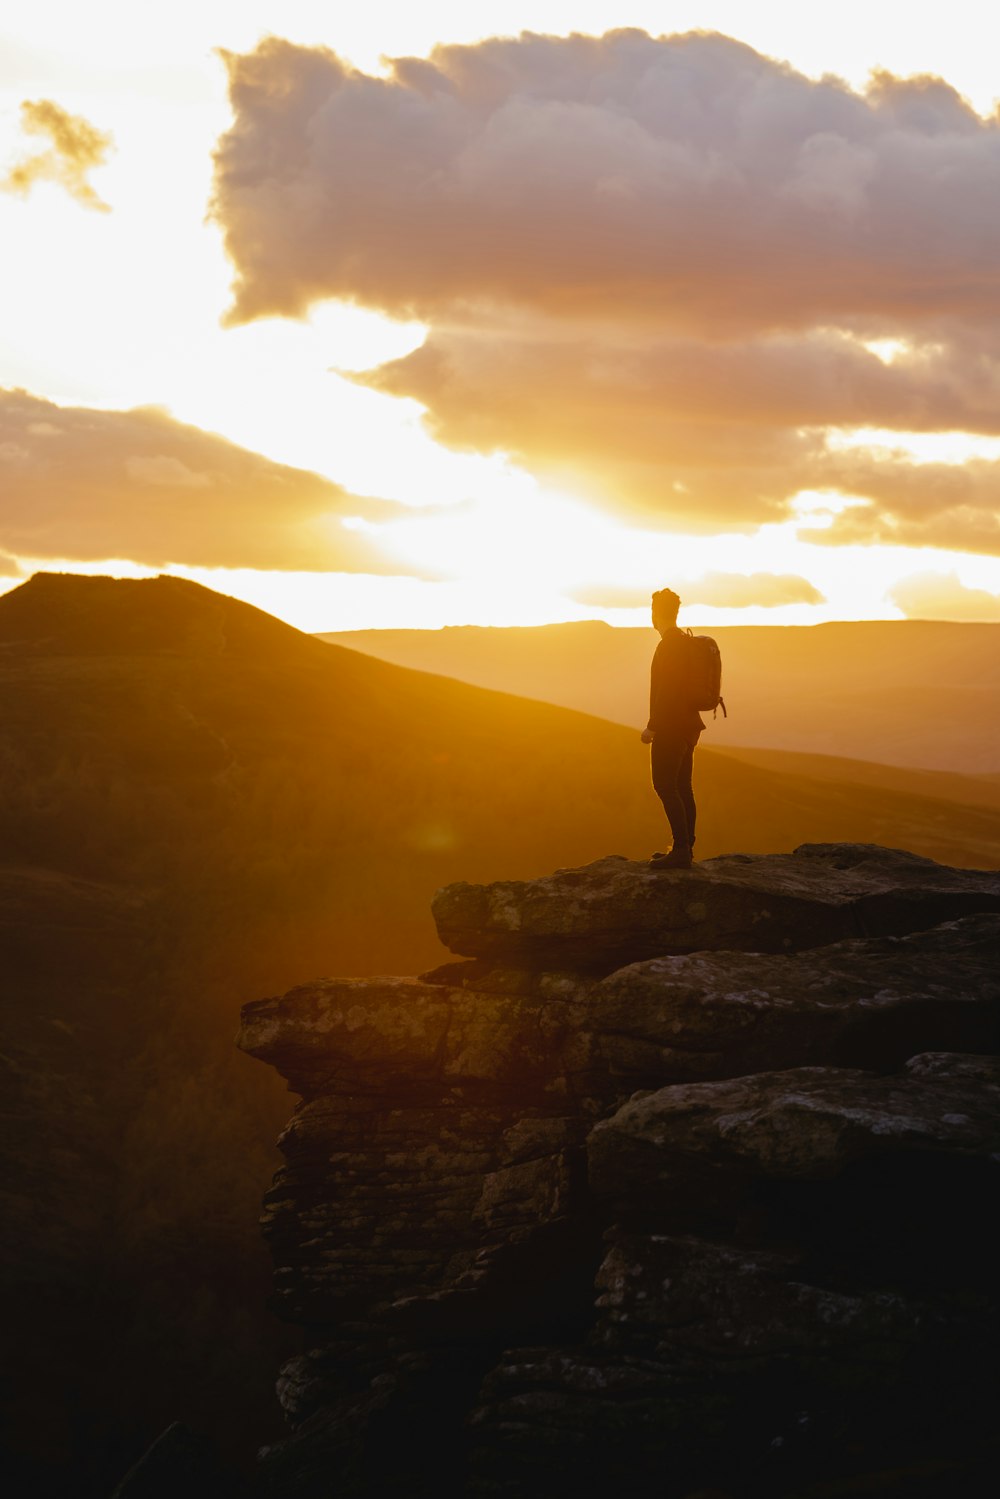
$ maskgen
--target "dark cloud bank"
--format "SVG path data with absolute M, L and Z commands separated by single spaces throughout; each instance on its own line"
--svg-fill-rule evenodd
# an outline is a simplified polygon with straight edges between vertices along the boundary
M 613 506 L 697 530 L 776 519 L 799 488 L 830 489 L 863 497 L 823 539 L 886 539 L 1000 552 L 1000 465 L 981 462 L 959 470 L 828 448 L 821 430 L 834 425 L 1000 433 L 1000 124 L 982 119 L 943 80 L 878 75 L 863 96 L 833 78 L 814 82 L 734 41 L 708 34 L 654 39 L 632 30 L 597 38 L 533 36 L 437 49 L 429 60 L 396 59 L 386 79 L 359 74 L 330 52 L 269 40 L 249 56 L 227 56 L 236 123 L 218 145 L 215 208 L 236 270 L 233 320 L 302 312 L 314 301 L 336 296 L 430 323 L 425 347 L 365 378 L 374 386 L 424 401 L 432 430 L 455 447 L 506 450 L 535 471 Z M 906 341 L 891 364 L 864 346 L 877 338 Z

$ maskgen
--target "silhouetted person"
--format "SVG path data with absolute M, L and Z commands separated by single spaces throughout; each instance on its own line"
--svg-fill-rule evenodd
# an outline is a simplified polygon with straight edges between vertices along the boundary
M 667 588 L 652 595 L 652 624 L 661 637 L 651 663 L 649 720 L 641 740 L 651 744 L 651 772 L 654 789 L 662 802 L 673 837 L 673 847 L 667 855 L 654 854 L 649 863 L 660 868 L 691 868 L 695 838 L 696 807 L 692 787 L 693 752 L 705 726 L 697 709 L 691 705 L 686 653 L 687 638 L 677 625 L 680 596 Z

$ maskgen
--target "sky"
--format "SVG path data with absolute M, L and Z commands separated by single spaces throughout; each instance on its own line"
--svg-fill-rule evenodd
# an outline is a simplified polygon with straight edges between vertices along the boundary
M 1000 133 L 993 62 L 1000 25 L 967 0 L 946 10 L 845 0 L 827 20 L 801 4 L 691 3 L 326 3 L 214 0 L 160 14 L 129 3 L 34 0 L 0 22 L 0 592 L 40 569 L 185 576 L 248 600 L 307 630 L 602 619 L 646 624 L 650 591 L 670 585 L 683 596 L 683 623 L 799 623 L 868 618 L 1000 619 Z

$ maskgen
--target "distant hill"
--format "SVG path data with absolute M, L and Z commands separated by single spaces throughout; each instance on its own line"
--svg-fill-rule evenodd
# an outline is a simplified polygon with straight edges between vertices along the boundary
M 306 636 L 247 606 L 176 578 L 129 581 L 40 574 L 0 599 L 0 974 L 9 1125 L 0 1180 L 7 1229 L 5 1326 L 17 1360 L 7 1379 L 13 1487 L 42 1499 L 106 1494 L 127 1465 L 171 1419 L 216 1430 L 236 1452 L 279 1430 L 269 1384 L 288 1337 L 264 1312 L 268 1268 L 255 1231 L 260 1191 L 274 1165 L 272 1141 L 288 1107 L 273 1082 L 232 1048 L 239 1004 L 325 973 L 415 972 L 444 958 L 428 914 L 432 892 L 448 881 L 530 877 L 614 852 L 642 858 L 667 837 L 636 730 L 562 708 L 401 668 Z M 696 771 L 703 812 L 697 852 L 780 851 L 805 840 L 878 840 L 960 864 L 995 865 L 1000 857 L 1000 810 L 991 802 L 959 804 L 936 784 L 860 785 L 829 768 L 765 766 L 705 750 Z
M 714 722 L 710 738 L 713 744 L 768 747 L 976 775 L 1000 771 L 996 726 L 1000 719 L 1000 624 L 902 621 L 821 624 L 813 627 L 736 626 L 705 629 L 719 641 L 724 663 L 724 691 L 731 718 Z M 323 634 L 320 638 L 411 667 L 571 707 L 631 725 L 642 721 L 650 657 L 656 638 L 651 630 L 620 630 L 597 621 L 530 628 L 451 627 L 437 631 L 399 630 Z
M 1000 775 L 973 775 L 944 771 L 922 770 L 837 757 L 780 750 L 735 746 L 715 751 L 724 756 L 774 773 L 803 777 L 814 782 L 836 783 L 888 793 L 1000 810 Z

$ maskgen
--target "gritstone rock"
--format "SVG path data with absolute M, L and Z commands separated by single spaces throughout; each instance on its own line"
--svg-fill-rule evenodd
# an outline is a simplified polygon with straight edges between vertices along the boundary
M 908 854 L 851 845 L 709 861 L 691 874 L 661 875 L 617 858 L 524 884 L 449 887 L 434 902 L 442 936 L 471 960 L 415 978 L 326 980 L 244 1007 L 240 1045 L 281 1072 L 303 1098 L 280 1141 L 285 1161 L 265 1202 L 264 1227 L 276 1261 L 275 1310 L 303 1325 L 308 1345 L 278 1382 L 292 1434 L 261 1457 L 267 1492 L 278 1499 L 395 1494 L 499 1499 L 572 1499 L 627 1489 L 678 1499 L 702 1490 L 748 1499 L 891 1492 L 949 1495 L 985 1491 L 995 1460 L 999 1133 L 1000 875 L 948 869 Z

